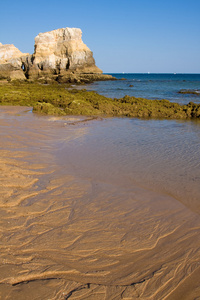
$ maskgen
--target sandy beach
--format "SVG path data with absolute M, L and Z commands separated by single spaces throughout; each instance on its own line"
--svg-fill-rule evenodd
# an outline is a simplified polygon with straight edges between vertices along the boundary
M 67 145 L 78 139 L 80 140 L 89 134 L 89 127 L 97 123 L 101 124 L 102 120 L 88 120 L 83 117 L 48 117 L 34 115 L 29 107 L 0 107 L 0 180 L 1 184 L 0 195 L 0 229 L 1 233 L 0 256 L 0 299 L 16 300 L 27 299 L 59 300 L 74 299 L 116 300 L 121 299 L 165 299 L 169 300 L 188 299 L 200 299 L 200 288 L 199 284 L 200 268 L 199 262 L 200 252 L 200 216 L 169 195 L 145 188 L 135 184 L 123 184 L 121 179 L 109 181 L 96 176 L 79 176 L 79 172 L 72 172 L 76 163 L 76 157 L 67 162 L 59 163 L 62 151 L 67 158 Z M 88 157 L 88 166 L 91 158 Z

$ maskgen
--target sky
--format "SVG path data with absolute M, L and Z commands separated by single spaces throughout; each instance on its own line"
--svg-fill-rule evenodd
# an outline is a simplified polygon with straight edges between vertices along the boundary
M 69 27 L 81 28 L 83 35 L 83 41 L 90 49 L 93 53 L 97 65 L 105 73 L 148 73 L 200 73 L 200 0 L 128 0 L 103 0 L 99 1 L 95 0 L 39 0 L 31 1 L 17 0 L 10 0 L 6 1 L 2 1 L 0 7 L 0 42 L 4 44 L 13 44 L 24 53 L 34 53 L 34 38 L 41 32 L 49 31 L 60 28 Z

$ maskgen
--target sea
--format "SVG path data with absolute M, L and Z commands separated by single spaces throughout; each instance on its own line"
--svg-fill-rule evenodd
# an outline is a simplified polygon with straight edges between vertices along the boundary
M 133 182 L 145 188 L 149 189 L 170 195 L 194 211 L 200 213 L 200 122 L 196 120 L 146 120 L 134 118 L 109 118 L 100 125 L 90 127 L 90 133 L 87 139 L 80 144 L 73 145 L 73 155 L 76 154 L 79 173 L 88 171 L 91 176 L 99 176 L 103 179 L 120 178 L 120 181 Z M 121 80 L 113 81 L 101 81 L 81 86 L 81 88 L 95 91 L 105 96 L 113 98 L 120 98 L 126 95 L 151 99 L 165 99 L 182 104 L 186 104 L 190 102 L 200 104 L 200 74 L 121 74 L 110 74 Z M 195 91 L 195 94 L 189 93 L 183 94 L 178 92 L 185 90 Z M 84 162 L 87 161 L 86 157 L 90 157 L 90 164 L 84 167 Z
M 85 85 L 86 90 L 92 90 L 96 91 L 100 94 L 113 98 L 121 98 L 126 95 L 145 98 L 148 99 L 159 99 L 157 100 L 165 99 L 182 104 L 186 104 L 190 102 L 200 103 L 200 74 L 143 74 L 135 73 L 137 74 L 125 73 L 117 73 L 113 74 L 109 74 L 118 79 L 117 81 L 101 81 L 95 82 L 89 85 Z M 194 92 L 194 94 L 190 93 L 179 93 L 185 90 Z

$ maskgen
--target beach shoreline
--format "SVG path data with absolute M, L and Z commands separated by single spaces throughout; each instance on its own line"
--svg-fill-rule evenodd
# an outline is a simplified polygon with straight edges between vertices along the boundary
M 199 262 L 200 246 L 198 240 L 200 229 L 200 217 L 172 197 L 142 188 L 133 184 L 124 186 L 114 182 L 104 181 L 101 177 L 85 176 L 70 172 L 76 162 L 72 160 L 59 162 L 57 155 L 64 151 L 65 159 L 68 155 L 67 145 L 76 140 L 80 143 L 89 133 L 93 122 L 106 126 L 104 122 L 97 120 L 88 121 L 83 117 L 65 119 L 46 116 L 38 116 L 31 113 L 28 107 L 0 107 L 1 143 L 1 242 L 1 258 L 0 297 L 8 299 L 28 299 L 32 294 L 32 299 L 75 299 L 83 297 L 94 299 L 131 299 L 135 297 L 143 299 L 181 299 L 191 299 L 200 295 L 198 284 L 193 278 L 199 271 Z M 187 285 L 187 293 L 184 292 Z

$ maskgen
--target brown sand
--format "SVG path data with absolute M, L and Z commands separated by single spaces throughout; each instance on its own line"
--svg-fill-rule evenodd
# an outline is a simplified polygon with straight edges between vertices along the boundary
M 75 122 L 72 118 L 67 121 L 55 122 L 53 118 L 33 116 L 26 108 L 1 107 L 0 112 L 0 141 L 1 145 L 0 156 L 0 179 L 1 183 L 0 198 L 1 241 L 0 248 L 0 299 L 64 299 L 117 299 L 200 299 L 200 266 L 199 262 L 200 252 L 200 217 L 188 209 L 173 198 L 133 186 L 125 189 L 117 185 L 80 178 L 68 173 L 65 165 L 65 172 L 56 164 L 55 148 L 87 133 L 87 123 L 69 126 L 70 122 Z

